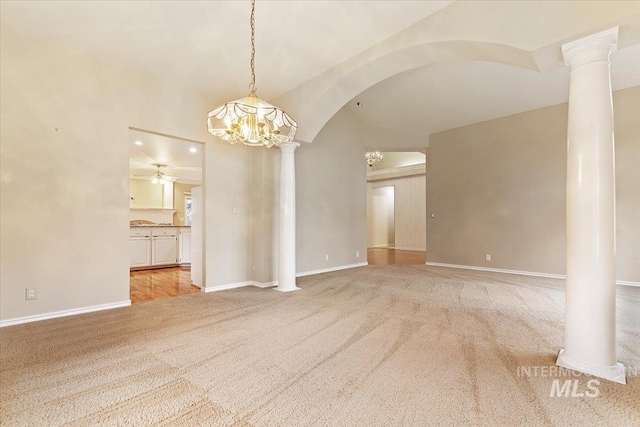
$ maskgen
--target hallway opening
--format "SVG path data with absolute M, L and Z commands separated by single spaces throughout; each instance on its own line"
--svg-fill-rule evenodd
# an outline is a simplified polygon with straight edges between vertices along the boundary
M 367 158 L 367 260 L 369 264 L 424 264 L 426 260 L 426 155 L 421 152 L 368 152 Z

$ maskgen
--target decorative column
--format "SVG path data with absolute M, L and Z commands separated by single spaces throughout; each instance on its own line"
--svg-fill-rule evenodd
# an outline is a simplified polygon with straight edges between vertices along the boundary
M 565 63 L 571 67 L 568 126 L 567 179 L 567 221 L 565 347 L 559 351 L 557 365 L 620 383 L 626 384 L 624 366 L 617 362 L 616 349 L 615 201 L 614 126 L 609 56 L 616 48 L 619 31 L 617 27 L 561 46 Z
M 300 289 L 296 285 L 296 214 L 295 191 L 295 160 L 294 153 L 296 149 L 301 144 L 293 142 L 289 142 L 280 144 L 281 154 L 280 201 L 279 234 L 278 285 L 275 289 L 281 292 L 288 292 Z

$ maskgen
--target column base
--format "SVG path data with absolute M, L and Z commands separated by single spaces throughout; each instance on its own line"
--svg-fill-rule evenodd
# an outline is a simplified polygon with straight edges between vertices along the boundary
M 273 289 L 280 292 L 290 292 L 299 290 L 302 289 L 294 285 L 293 287 L 289 286 L 281 286 L 279 285 Z
M 560 349 L 556 363 L 556 365 L 576 371 L 591 375 L 611 381 L 626 385 L 626 379 L 624 365 L 619 362 L 612 366 L 595 365 L 578 361 L 567 356 L 564 349 Z

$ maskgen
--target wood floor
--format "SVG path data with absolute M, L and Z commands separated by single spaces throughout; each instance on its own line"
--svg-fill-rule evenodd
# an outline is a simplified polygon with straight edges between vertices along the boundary
M 201 292 L 199 288 L 192 285 L 189 267 L 173 267 L 161 269 L 130 271 L 130 297 L 132 304 Z M 423 265 L 426 261 L 426 252 L 416 251 L 398 250 L 387 248 L 368 248 L 367 257 L 369 265 Z
M 132 303 L 136 303 L 167 298 L 201 292 L 199 287 L 193 286 L 190 277 L 190 267 L 172 267 L 152 270 L 139 270 L 130 272 L 130 298 Z
M 426 252 L 422 251 L 418 251 L 398 250 L 390 248 L 367 248 L 367 260 L 370 265 L 388 265 L 392 264 L 403 265 L 424 265 L 426 261 Z

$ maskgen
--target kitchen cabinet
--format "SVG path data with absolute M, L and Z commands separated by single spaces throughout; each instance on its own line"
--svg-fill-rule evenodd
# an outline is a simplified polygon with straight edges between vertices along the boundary
M 130 268 L 135 269 L 140 269 L 173 265 L 186 264 L 190 263 L 191 259 L 191 230 L 187 227 L 130 227 Z
M 152 254 L 151 235 L 150 230 L 137 230 L 131 229 L 130 234 L 130 267 L 139 267 L 151 265 L 151 252 Z
M 154 230 L 152 232 L 152 266 L 175 264 L 177 263 L 177 250 L 178 246 L 176 228 L 166 228 L 168 229 Z
M 191 263 L 191 228 L 180 228 L 179 251 L 179 259 L 178 261 L 180 264 Z

